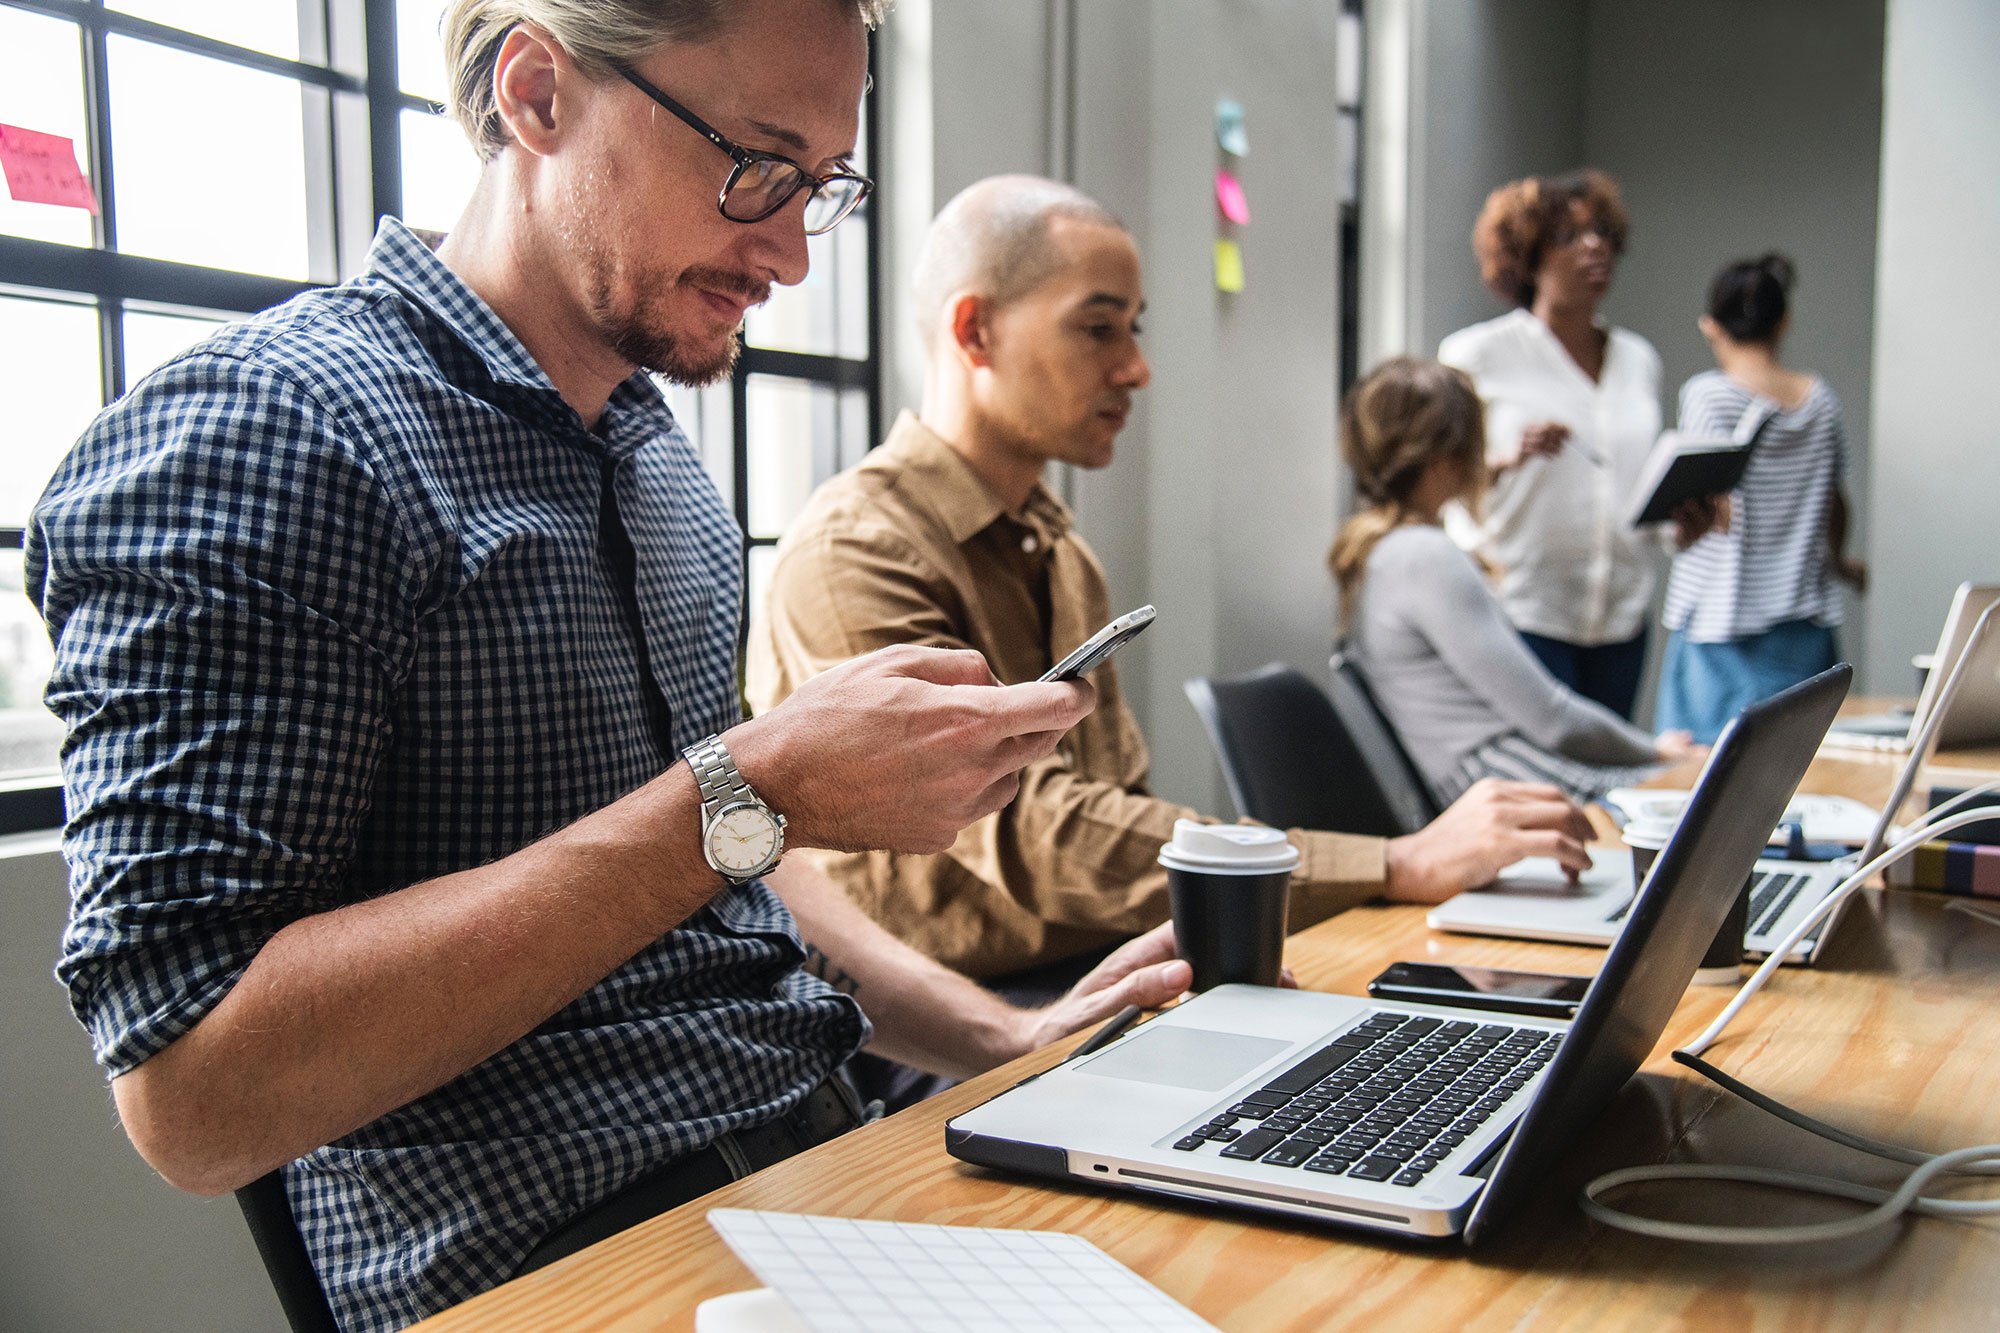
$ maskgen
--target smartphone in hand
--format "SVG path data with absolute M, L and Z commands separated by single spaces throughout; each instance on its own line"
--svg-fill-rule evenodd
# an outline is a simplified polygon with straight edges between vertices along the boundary
M 1142 632 L 1156 617 L 1155 607 L 1146 605 L 1116 619 L 1106 625 L 1041 677 L 1041 682 L 1064 681 L 1080 678 L 1099 666 L 1121 647 Z

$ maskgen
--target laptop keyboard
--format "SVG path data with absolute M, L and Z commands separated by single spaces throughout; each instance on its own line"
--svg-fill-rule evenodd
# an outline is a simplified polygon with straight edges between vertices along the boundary
M 1407 1186 L 1417 1185 L 1456 1147 L 1478 1130 L 1553 1057 L 1561 1033 L 1379 1011 L 1174 1143 L 1175 1149 L 1192 1152 L 1218 1143 L 1221 1157 Z
M 1753 876 L 1749 914 L 1749 933 L 1770 933 L 1777 922 L 1796 899 L 1810 877 L 1804 873 L 1758 872 Z
M 1809 880 L 1809 874 L 1771 871 L 1755 871 L 1750 878 L 1751 899 L 1748 917 L 1750 934 L 1769 933 Z M 1636 892 L 1605 918 L 1609 923 L 1624 920 L 1636 899 Z

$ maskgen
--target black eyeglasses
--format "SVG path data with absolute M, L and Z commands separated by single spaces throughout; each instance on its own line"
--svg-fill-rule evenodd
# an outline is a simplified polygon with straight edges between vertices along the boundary
M 739 223 L 755 223 L 776 214 L 801 188 L 811 191 L 804 212 L 804 231 L 811 236 L 826 233 L 853 212 L 874 188 L 871 180 L 853 173 L 836 172 L 824 177 L 815 176 L 793 161 L 775 154 L 746 149 L 727 138 L 629 67 L 615 64 L 617 73 L 728 155 L 736 163 L 717 199 L 721 215 Z

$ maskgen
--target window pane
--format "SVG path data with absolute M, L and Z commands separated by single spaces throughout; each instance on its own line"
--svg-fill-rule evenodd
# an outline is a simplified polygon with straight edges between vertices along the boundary
M 6 405 L 5 447 L 0 447 L 0 527 L 21 527 L 57 465 L 102 405 L 97 314 L 95 306 L 0 297 L 0 402 Z
M 699 456 L 726 504 L 734 511 L 734 446 L 731 386 L 726 382 L 695 388 L 674 384 L 655 374 L 653 381 L 662 393 L 677 422 Z
M 45 626 L 24 593 L 24 556 L 20 550 L 0 550 L 0 779 L 56 772 L 63 726 L 40 702 L 53 661 Z
M 0 123 L 70 138 L 76 143 L 79 162 L 88 172 L 81 36 L 76 24 L 0 7 L 0 52 L 6 52 L 6 76 L 0 79 Z M 92 219 L 87 211 L 62 206 L 14 201 L 0 188 L 0 233 L 80 246 L 93 244 Z
M 134 311 L 128 310 L 123 317 L 125 387 L 129 389 L 151 372 L 226 322 L 218 318 Z
M 301 58 L 297 0 L 108 0 L 107 7 L 159 24 L 206 36 L 248 49 L 295 60 Z
M 751 546 L 747 554 L 747 623 L 761 621 L 768 588 L 777 558 L 777 550 L 774 545 Z
M 866 422 L 866 395 L 860 391 L 765 375 L 751 375 L 747 383 L 749 524 L 751 537 L 779 537 L 800 511 L 813 488 L 868 449 L 868 440 L 860 437 Z
M 302 89 L 296 81 L 114 35 L 109 40 L 111 130 L 118 209 L 119 248 L 126 252 L 220 268 L 294 278 L 309 278 Z
M 397 0 L 398 81 L 402 90 L 442 104 L 448 100 L 449 89 L 439 24 L 446 0 Z
M 869 355 L 867 331 L 867 283 L 868 205 L 827 233 L 809 238 L 810 271 L 797 287 L 774 287 L 769 302 L 748 312 L 745 333 L 747 344 L 761 348 L 862 359 Z
M 419 111 L 404 110 L 400 115 L 403 186 L 403 220 L 413 227 L 446 233 L 454 226 L 477 181 L 480 165 L 467 139 L 454 122 L 441 116 Z

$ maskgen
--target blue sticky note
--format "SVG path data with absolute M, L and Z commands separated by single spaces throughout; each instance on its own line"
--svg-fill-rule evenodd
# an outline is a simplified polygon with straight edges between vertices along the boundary
M 1224 98 L 1217 101 L 1216 108 L 1216 134 L 1219 145 L 1226 152 L 1238 157 L 1247 156 L 1249 152 L 1244 108 L 1234 99 Z

